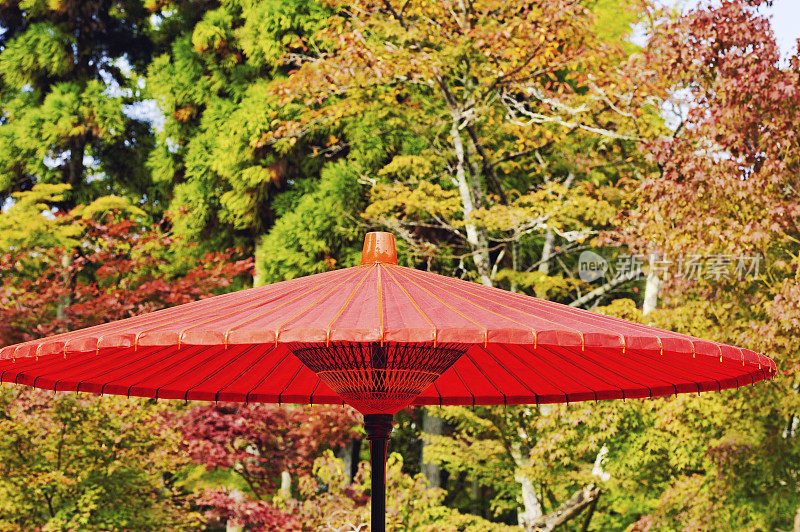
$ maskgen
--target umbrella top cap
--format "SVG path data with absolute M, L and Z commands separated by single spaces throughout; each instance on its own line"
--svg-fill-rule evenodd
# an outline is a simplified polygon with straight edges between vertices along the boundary
M 370 232 L 366 234 L 362 255 L 361 265 L 382 264 L 398 264 L 394 238 L 393 234 L 386 232 Z

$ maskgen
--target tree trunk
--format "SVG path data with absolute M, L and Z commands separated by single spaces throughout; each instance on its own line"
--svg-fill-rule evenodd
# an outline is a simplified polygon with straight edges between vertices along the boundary
M 515 473 L 515 480 L 521 484 L 522 492 L 523 506 L 524 510 L 518 514 L 518 520 L 520 525 L 526 530 L 534 530 L 531 526 L 541 518 L 543 513 L 541 504 L 535 491 L 532 480 L 520 473 Z
M 66 211 L 76 206 L 77 202 L 76 194 L 80 186 L 83 182 L 83 177 L 85 169 L 84 160 L 87 139 L 83 137 L 70 139 L 70 157 L 65 169 L 66 171 L 65 182 L 71 186 L 71 191 L 65 196 L 64 207 Z
M 348 481 L 352 482 L 358 470 L 360 456 L 361 444 L 361 439 L 354 439 L 336 451 L 335 456 L 343 461 L 348 475 Z
M 645 288 L 642 312 L 644 316 L 657 308 L 658 300 L 658 294 L 662 283 L 656 272 L 654 272 L 652 266 L 647 277 Z
M 467 164 L 464 146 L 458 126 L 460 116 L 455 110 L 451 110 L 452 116 L 452 121 L 450 134 L 456 158 L 456 180 L 463 210 L 466 236 L 467 241 L 473 254 L 473 259 L 479 274 L 482 283 L 487 286 L 492 286 L 492 282 L 490 277 L 491 265 L 488 249 L 488 240 L 485 232 L 470 221 L 470 216 L 476 209 L 471 186 L 468 181 L 465 168 Z
M 481 494 L 480 484 L 477 478 L 473 478 L 471 488 L 473 503 L 472 513 L 475 515 L 482 516 L 481 507 L 482 507 Z
M 513 241 L 510 245 L 511 249 L 512 263 L 512 269 L 515 273 L 520 271 L 519 258 L 519 241 Z M 516 282 L 512 280 L 510 287 L 510 292 L 518 292 L 518 287 Z
M 291 491 L 291 474 L 287 471 L 282 471 L 281 476 L 280 496 L 284 501 L 288 501 L 292 498 Z
M 543 246 L 538 272 L 548 275 L 550 270 L 550 261 L 553 255 L 553 251 L 555 239 L 555 235 L 553 231 L 548 228 L 545 234 L 545 240 Z M 570 172 L 564 182 L 564 187 L 568 190 L 571 186 L 574 180 L 574 173 Z M 559 199 L 563 198 L 563 194 L 559 194 Z
M 261 286 L 265 284 L 264 267 L 263 265 L 266 259 L 264 245 L 264 236 L 262 235 L 255 238 L 254 253 L 254 262 L 253 285 L 255 287 Z
M 539 264 L 538 271 L 546 275 L 549 274 L 550 264 L 554 242 L 554 234 L 551 229 L 547 229 L 541 255 L 541 263 Z
M 244 532 L 244 524 L 240 520 L 233 518 L 229 518 L 226 523 L 226 532 Z M 241 501 L 243 498 L 243 494 L 238 490 L 233 490 L 230 497 L 237 501 Z
M 515 474 L 515 480 L 521 484 L 523 508 L 521 512 L 518 512 L 518 523 L 527 531 L 529 524 L 534 522 L 543 515 L 543 510 L 539 499 L 536 493 L 532 480 L 522 473 L 522 469 L 529 464 L 530 458 L 523 456 L 522 451 L 518 446 L 512 447 L 512 457 L 517 467 Z
M 422 471 L 426 478 L 430 487 L 437 488 L 442 488 L 442 472 L 441 467 L 437 464 L 426 460 L 425 449 L 427 445 L 423 439 L 422 444 L 421 459 Z M 439 417 L 430 414 L 429 410 L 426 407 L 423 411 L 422 432 L 425 433 L 439 436 L 443 435 L 444 421 Z
M 602 296 L 614 288 L 624 283 L 636 279 L 640 273 L 633 271 L 615 278 L 594 290 L 569 303 L 569 306 L 574 307 L 581 307 L 597 298 Z

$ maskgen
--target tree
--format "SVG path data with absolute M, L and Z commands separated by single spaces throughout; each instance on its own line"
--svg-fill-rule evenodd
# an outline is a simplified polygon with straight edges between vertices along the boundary
M 162 452 L 177 442 L 176 434 L 160 430 L 159 407 L 145 401 L 66 394 L 53 395 L 37 390 L 4 386 L 0 387 L 0 426 L 3 436 L 0 446 L 0 530 L 68 530 L 72 529 L 137 530 L 155 529 L 165 526 L 175 530 L 194 529 L 199 523 L 199 516 L 192 512 L 186 498 L 166 480 L 176 463 Z
M 192 508 L 190 499 L 171 482 L 173 470 L 186 460 L 166 452 L 178 443 L 179 433 L 164 428 L 162 417 L 165 407 L 152 401 L 106 398 L 66 393 L 56 394 L 4 385 L 0 390 L 0 426 L 4 435 L 0 444 L 0 529 L 17 530 L 40 528 L 51 530 L 84 529 L 120 530 L 161 528 L 194 529 L 201 524 L 200 517 Z M 32 191 L 16 193 L 14 206 L 0 215 L 0 233 L 4 252 L 0 260 L 0 343 L 6 345 L 65 330 L 127 317 L 204 297 L 242 283 L 252 264 L 251 260 L 235 260 L 236 251 L 207 255 L 200 264 L 181 263 L 171 251 L 177 240 L 150 225 L 145 213 L 121 198 L 106 197 L 49 218 L 42 215 L 65 191 L 66 185 L 36 185 Z M 62 256 L 71 249 L 65 278 Z M 69 294 L 69 305 L 63 307 L 64 295 Z
M 286 80 L 272 83 L 269 90 L 289 105 L 303 102 L 309 109 L 296 120 L 279 122 L 267 136 L 299 143 L 320 124 L 345 124 L 339 143 L 346 154 L 336 165 L 347 166 L 370 187 L 370 198 L 362 217 L 368 224 L 390 227 L 403 241 L 405 264 L 452 272 L 491 285 L 495 283 L 569 303 L 591 288 L 557 255 L 589 245 L 600 229 L 609 229 L 622 195 L 620 184 L 640 173 L 649 163 L 633 155 L 637 142 L 662 131 L 649 80 L 640 75 L 642 56 L 624 41 L 625 21 L 637 18 L 614 3 L 532 2 L 518 4 L 490 1 L 459 3 L 365 1 L 357 3 L 331 2 L 335 14 L 317 35 L 318 49 L 285 57 L 297 69 Z M 502 472 L 518 470 L 526 516 L 539 515 L 542 495 L 524 474 L 529 468 L 528 448 L 508 449 Z M 356 148 L 364 137 L 382 140 L 382 149 L 367 153 Z M 269 253 L 258 259 L 269 268 L 278 261 Z M 504 505 L 516 505 L 516 494 L 505 493 Z M 549 270 L 550 263 L 564 265 L 565 272 Z M 491 485 L 494 473 L 486 471 L 489 476 L 479 481 Z M 611 26 L 603 16 L 611 13 L 616 17 Z
M 297 114 L 299 106 L 281 107 L 276 98 L 268 98 L 268 87 L 274 80 L 284 78 L 291 68 L 278 61 L 285 54 L 298 53 L 313 46 L 310 37 L 323 26 L 329 11 L 318 2 L 291 1 L 229 2 L 179 1 L 158 2 L 156 6 L 160 21 L 157 38 L 165 40 L 165 49 L 148 68 L 147 90 L 159 103 L 166 122 L 147 164 L 162 183 L 174 187 L 170 207 L 174 213 L 175 233 L 191 240 L 204 242 L 207 249 L 241 245 L 262 249 L 271 255 L 302 240 L 305 256 L 294 262 L 276 278 L 273 272 L 256 269 L 257 284 L 285 279 L 289 271 L 298 276 L 309 272 L 298 267 L 307 261 L 323 263 L 324 258 L 307 237 L 334 242 L 331 234 L 314 235 L 310 229 L 277 246 L 261 246 L 261 239 L 284 214 L 289 214 L 317 188 L 330 200 L 333 192 L 340 192 L 348 202 L 351 183 L 342 184 L 334 176 L 332 184 L 318 173 L 327 158 L 321 155 L 331 131 L 321 127 L 299 144 L 292 141 L 271 142 L 264 135 L 277 115 L 286 120 Z
M 176 238 L 152 226 L 142 211 L 121 198 L 105 197 L 52 218 L 41 216 L 50 204 L 59 200 L 61 187 L 38 187 L 31 191 L 16 194 L 16 204 L 0 216 L 0 226 L 6 251 L 0 259 L 2 335 L 0 342 L 7 344 L 28 340 L 62 330 L 79 328 L 188 302 L 217 293 L 243 286 L 245 274 L 250 273 L 251 259 L 239 257 L 237 249 L 207 254 L 197 262 Z M 68 307 L 59 309 L 66 295 L 70 300 Z
M 768 20 L 758 12 L 767 2 L 730 0 L 692 10 L 660 30 L 652 43 L 652 62 L 676 95 L 682 95 L 674 132 L 648 146 L 659 168 L 642 182 L 628 216 L 626 242 L 639 249 L 674 257 L 706 256 L 698 275 L 676 276 L 675 267 L 663 290 L 665 307 L 648 315 L 656 324 L 757 349 L 775 358 L 788 374 L 766 386 L 705 398 L 694 415 L 717 420 L 710 427 L 679 413 L 683 427 L 694 427 L 678 441 L 690 443 L 696 465 L 667 478 L 656 506 L 640 519 L 636 529 L 682 524 L 693 529 L 791 528 L 798 506 L 795 459 L 799 449 L 795 435 L 794 413 L 798 408 L 796 388 L 797 316 L 796 296 L 798 198 L 796 193 L 800 147 L 797 135 L 800 106 L 798 54 L 782 62 Z M 641 433 L 643 437 L 656 438 L 654 430 L 673 423 L 675 413 L 659 417 Z
M 149 16 L 141 2 L 134 0 L 87 2 L 76 0 L 60 0 L 55 2 L 4 2 L 0 9 L 0 106 L 0 200 L 5 202 L 10 193 L 29 190 L 38 183 L 62 183 L 71 187 L 58 204 L 66 210 L 80 203 L 86 204 L 101 196 L 116 194 L 138 201 L 147 198 L 147 210 L 156 209 L 163 194 L 152 182 L 144 162 L 153 142 L 149 123 L 131 117 L 129 106 L 137 100 L 139 93 L 136 74 L 150 59 L 152 44 L 148 36 Z
M 602 186 L 619 179 L 620 165 L 605 174 L 597 160 L 616 159 L 657 124 L 640 88 L 621 69 L 628 57 L 622 47 L 595 37 L 594 13 L 576 2 L 532 2 L 519 6 L 488 1 L 469 4 L 410 2 L 398 7 L 389 2 L 362 2 L 356 11 L 334 1 L 337 13 L 316 39 L 324 46 L 319 53 L 287 56 L 299 68 L 285 81 L 270 88 L 288 102 L 305 102 L 310 108 L 301 121 L 281 124 L 272 134 L 287 139 L 301 139 L 318 123 L 347 123 L 385 141 L 397 122 L 417 138 L 360 169 L 372 186 L 371 201 L 364 218 L 397 231 L 416 253 L 415 259 L 431 261 L 438 256 L 469 259 L 480 282 L 493 284 L 498 267 L 519 268 L 519 243 L 527 238 L 527 244 L 550 230 L 580 241 L 591 235 L 583 215 L 609 219 Z M 378 125 L 370 122 L 374 113 L 385 117 Z M 612 95 L 599 87 L 613 84 L 617 87 Z M 575 171 L 580 173 L 579 185 L 572 189 Z M 348 146 L 348 134 L 341 137 L 342 148 Z M 628 16 L 617 7 L 615 15 Z

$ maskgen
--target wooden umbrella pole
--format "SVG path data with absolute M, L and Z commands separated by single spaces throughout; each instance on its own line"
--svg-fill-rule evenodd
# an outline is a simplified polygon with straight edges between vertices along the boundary
M 385 532 L 385 499 L 386 489 L 385 485 L 386 477 L 386 463 L 388 444 L 392 428 L 393 414 L 364 414 L 364 426 L 370 446 L 371 466 L 371 532 Z

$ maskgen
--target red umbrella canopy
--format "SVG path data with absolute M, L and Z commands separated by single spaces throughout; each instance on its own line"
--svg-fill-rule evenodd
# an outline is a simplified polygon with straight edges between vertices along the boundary
M 657 396 L 736 387 L 774 376 L 775 362 L 753 351 L 659 329 L 465 281 L 398 266 L 393 237 L 387 233 L 369 233 L 366 240 L 361 265 L 223 295 L 140 316 L 0 349 L 0 381 L 30 385 L 45 389 L 193 400 L 295 403 L 347 403 L 366 414 L 393 414 L 409 404 L 524 404 Z

